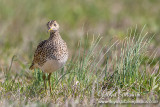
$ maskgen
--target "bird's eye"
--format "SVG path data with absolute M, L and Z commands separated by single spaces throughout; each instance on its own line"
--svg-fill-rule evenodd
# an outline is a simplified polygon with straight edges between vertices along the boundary
M 53 25 L 56 26 L 56 24 Z

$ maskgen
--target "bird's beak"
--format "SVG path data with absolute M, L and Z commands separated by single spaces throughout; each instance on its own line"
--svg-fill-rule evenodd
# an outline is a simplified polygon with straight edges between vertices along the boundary
M 53 29 L 51 28 L 47 31 L 49 32 Z

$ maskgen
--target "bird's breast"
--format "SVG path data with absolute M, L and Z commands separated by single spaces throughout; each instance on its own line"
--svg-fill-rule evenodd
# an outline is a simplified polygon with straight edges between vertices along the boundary
M 68 58 L 68 57 L 64 58 L 62 59 L 64 60 L 58 60 L 50 59 L 45 62 L 43 66 L 42 66 L 39 68 L 43 70 L 43 72 L 50 73 L 54 72 L 59 69 L 63 67 L 65 64 Z

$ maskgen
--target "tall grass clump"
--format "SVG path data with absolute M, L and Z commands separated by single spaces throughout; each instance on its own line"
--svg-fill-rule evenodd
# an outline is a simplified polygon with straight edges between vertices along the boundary
M 103 88 L 106 90 L 102 93 L 104 94 L 111 95 L 107 93 L 116 94 L 117 98 L 120 95 L 123 100 L 123 96 L 127 97 L 131 99 L 132 98 L 138 99 L 140 97 L 144 100 L 158 100 L 160 96 L 159 95 L 160 90 L 159 85 L 160 87 L 159 81 L 160 83 L 159 70 L 159 62 L 158 62 L 152 67 L 150 66 L 154 59 L 152 56 L 145 61 L 145 64 L 144 61 L 145 58 L 148 54 L 148 48 L 150 44 L 153 37 L 147 38 L 147 33 L 143 34 L 144 27 L 141 32 L 137 32 L 137 28 L 134 30 L 131 29 L 130 33 L 127 36 L 123 41 L 120 50 L 119 48 L 119 53 L 115 53 L 115 61 L 112 62 L 112 65 L 114 65 L 112 73 L 108 73 L 108 77 L 104 77 L 105 84 Z M 150 62 L 149 64 L 149 60 L 153 60 Z M 129 96 L 131 95 L 132 97 Z
M 122 45 L 121 51 L 119 59 L 117 59 L 117 62 L 115 70 L 115 74 L 118 74 L 116 78 L 121 80 L 116 83 L 118 84 L 126 84 L 130 85 L 134 83 L 139 75 L 139 71 L 142 72 L 144 70 L 140 71 L 141 64 L 145 55 L 147 51 L 147 48 L 150 43 L 150 40 L 152 39 L 144 40 L 145 36 L 146 35 L 142 36 L 142 30 L 140 34 L 136 34 L 136 30 L 133 35 L 132 37 L 132 32 L 130 33 L 130 37 L 125 39 Z

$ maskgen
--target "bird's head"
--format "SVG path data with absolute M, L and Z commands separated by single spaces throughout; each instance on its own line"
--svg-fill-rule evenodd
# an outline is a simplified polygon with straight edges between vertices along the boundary
M 55 32 L 59 30 L 59 24 L 54 20 L 52 20 L 47 23 L 48 32 Z

